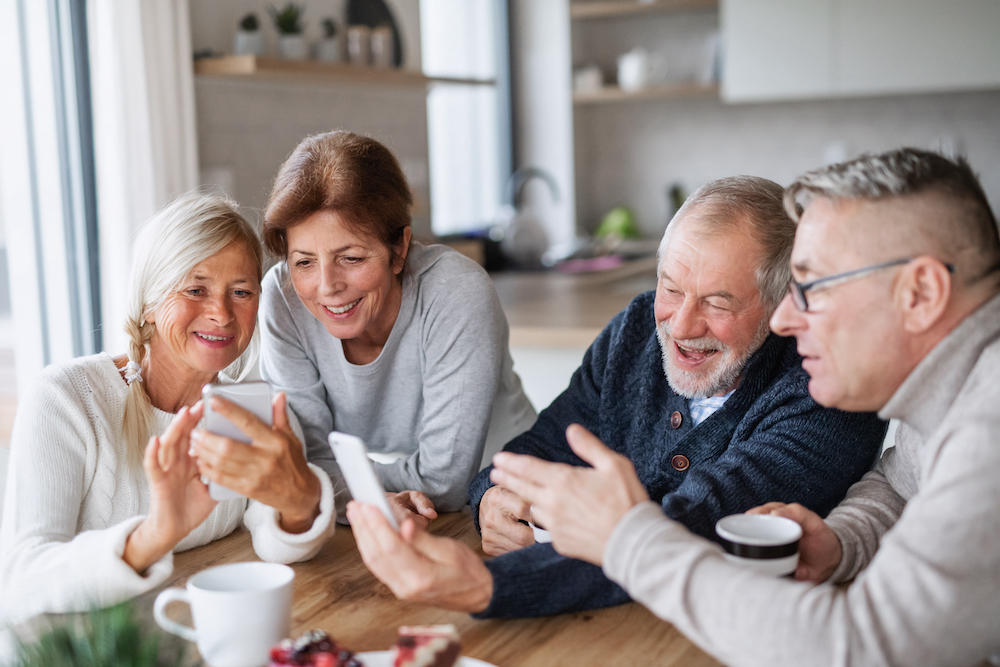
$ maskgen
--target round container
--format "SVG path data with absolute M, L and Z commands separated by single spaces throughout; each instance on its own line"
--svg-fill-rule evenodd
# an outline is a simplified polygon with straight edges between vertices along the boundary
M 715 529 L 726 552 L 726 559 L 733 563 L 775 576 L 784 576 L 793 574 L 798 564 L 798 548 L 802 533 L 801 526 L 791 519 L 770 515 L 736 514 L 724 517 L 717 522 Z
M 531 527 L 536 543 L 550 543 L 552 540 L 550 532 L 548 530 L 539 527 L 532 522 L 529 521 L 529 526 Z

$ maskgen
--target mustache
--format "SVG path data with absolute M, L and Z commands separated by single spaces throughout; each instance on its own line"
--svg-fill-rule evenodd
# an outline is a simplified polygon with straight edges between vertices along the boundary
M 680 339 L 673 336 L 670 330 L 669 322 L 665 321 L 660 324 L 660 330 L 664 337 L 682 345 L 687 348 L 698 351 L 704 351 L 715 350 L 725 352 L 729 352 L 729 346 L 712 336 L 706 336 L 690 339 Z

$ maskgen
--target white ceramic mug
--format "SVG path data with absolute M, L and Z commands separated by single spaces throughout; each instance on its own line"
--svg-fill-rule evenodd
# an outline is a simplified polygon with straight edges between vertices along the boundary
M 531 515 L 528 524 L 532 530 L 536 543 L 551 543 L 552 541 L 551 533 L 546 529 L 535 524 L 533 514 L 534 505 L 529 506 L 529 512 Z
M 371 61 L 373 66 L 377 68 L 392 68 L 395 54 L 394 50 L 393 33 L 391 27 L 382 25 L 377 27 L 372 30 L 370 39 Z
M 735 514 L 724 517 L 716 523 L 715 529 L 726 552 L 726 559 L 735 564 L 775 576 L 785 576 L 794 573 L 798 563 L 798 547 L 802 534 L 801 525 L 790 519 L 772 515 Z
M 214 667 L 260 667 L 269 663 L 269 648 L 289 635 L 291 622 L 292 586 L 294 571 L 286 565 L 258 562 L 245 562 L 218 566 L 202 571 L 189 579 L 185 589 L 167 588 L 157 596 L 154 606 L 154 618 L 163 629 L 195 643 L 204 661 Z M 166 606 L 175 601 L 187 602 L 191 607 L 194 629 L 167 618 Z
M 630 51 L 621 55 L 617 59 L 617 75 L 619 87 L 625 91 L 637 91 L 661 79 L 665 69 L 665 62 L 659 54 L 651 54 L 640 46 Z

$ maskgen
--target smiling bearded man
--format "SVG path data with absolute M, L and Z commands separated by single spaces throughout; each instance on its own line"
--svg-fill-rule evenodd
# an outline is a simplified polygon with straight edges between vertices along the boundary
M 725 396 L 738 386 L 743 371 L 750 357 L 761 347 L 770 332 L 767 317 L 761 318 L 754 332 L 742 332 L 744 335 L 728 344 L 712 334 L 693 337 L 676 336 L 671 328 L 670 320 L 667 316 L 667 302 L 676 298 L 668 289 L 667 294 L 654 305 L 654 313 L 658 322 L 656 331 L 661 349 L 663 370 L 671 389 L 679 395 L 689 399 L 700 399 L 716 396 Z M 661 261 L 659 272 L 662 277 L 669 281 L 670 277 L 663 274 L 663 260 L 672 256 L 667 250 L 669 241 L 682 224 L 680 216 L 676 223 L 670 225 L 661 242 L 660 253 Z M 695 234 L 705 234 L 705 228 L 684 225 Z M 756 242 L 748 237 L 745 242 L 752 247 Z M 708 250 L 704 238 L 701 245 L 703 251 Z M 759 314 L 755 309 L 752 316 Z
M 633 462 L 646 490 L 667 515 L 701 535 L 712 536 L 715 522 L 724 515 L 741 512 L 774 497 L 797 501 L 825 514 L 868 469 L 879 451 L 886 425 L 871 414 L 849 414 L 819 406 L 807 395 L 808 376 L 802 371 L 794 340 L 767 334 L 767 320 L 787 290 L 794 225 L 782 207 L 782 187 L 765 179 L 743 176 L 716 180 L 697 190 L 674 217 L 660 246 L 656 291 L 640 295 L 605 328 L 586 353 L 568 388 L 540 415 L 534 427 L 508 443 L 504 450 L 582 466 L 583 462 L 571 452 L 564 435 L 568 424 L 581 423 Z M 456 543 L 423 552 L 436 538 L 421 532 L 419 542 L 403 541 L 389 529 L 379 544 L 395 544 L 396 551 L 386 554 L 368 537 L 381 527 L 355 513 L 350 520 L 367 566 L 400 596 L 492 617 L 536 616 L 621 604 L 630 598 L 595 566 L 558 555 L 549 544 L 536 544 L 526 521 L 530 518 L 529 504 L 505 487 L 491 485 L 487 468 L 469 486 L 474 519 L 482 530 L 484 551 L 497 557 L 485 563 L 472 551 Z

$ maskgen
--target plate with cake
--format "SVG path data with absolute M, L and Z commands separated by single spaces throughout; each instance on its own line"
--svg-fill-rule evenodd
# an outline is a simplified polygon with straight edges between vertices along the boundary
M 294 640 L 288 638 L 272 648 L 270 656 L 270 667 L 496 667 L 491 664 L 477 659 L 460 656 L 461 645 L 454 625 L 434 625 L 430 626 L 402 626 L 397 641 L 391 650 L 357 653 L 350 650 L 323 630 L 313 630 Z
M 394 667 L 394 661 L 395 655 L 392 650 L 383 651 L 365 652 L 356 654 L 355 657 L 361 660 L 365 667 Z M 460 656 L 455 664 L 454 662 L 455 667 L 496 667 L 495 665 L 473 658 Z M 429 665 L 435 663 L 426 663 Z

